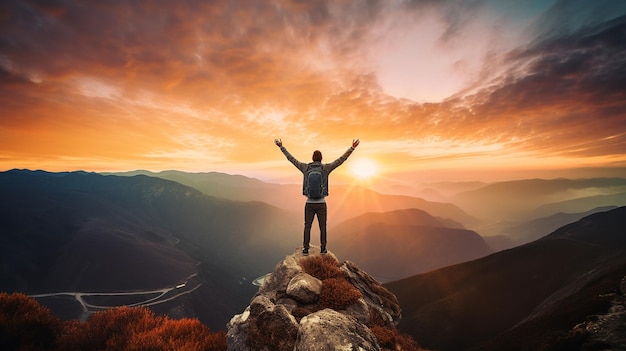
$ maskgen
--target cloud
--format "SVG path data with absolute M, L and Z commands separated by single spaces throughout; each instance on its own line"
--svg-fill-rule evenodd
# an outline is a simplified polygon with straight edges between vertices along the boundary
M 582 29 L 564 36 L 555 36 L 511 53 L 508 64 L 512 68 L 497 83 L 468 98 L 475 114 L 465 113 L 474 121 L 488 123 L 503 120 L 516 127 L 505 133 L 524 140 L 539 151 L 553 151 L 592 155 L 620 154 L 626 151 L 626 144 L 616 145 L 626 141 L 616 130 L 626 130 L 626 49 L 623 44 L 626 40 L 626 16 L 611 21 Z M 610 137 L 612 151 L 607 148 L 607 137 Z
M 562 37 L 586 30 L 590 27 L 594 27 L 602 23 L 609 22 L 618 17 L 623 16 L 626 12 L 626 3 L 607 0 L 600 0 L 591 2 L 583 0 L 557 0 L 537 21 L 534 27 L 536 36 L 541 40 L 545 40 L 550 37 Z
M 543 16 L 527 15 L 510 28 L 508 18 L 516 11 L 504 12 L 491 1 L 262 1 L 159 1 L 151 2 L 58 0 L 54 1 L 4 1 L 0 3 L 0 104 L 5 112 L 0 121 L 0 134 L 5 140 L 2 152 L 26 159 L 40 154 L 111 160 L 171 163 L 215 162 L 252 163 L 273 160 L 272 139 L 280 136 L 302 154 L 318 144 L 340 153 L 355 136 L 391 154 L 414 159 L 433 157 L 433 149 L 444 159 L 502 153 L 599 157 L 626 153 L 626 116 L 625 19 L 623 5 L 616 9 L 601 1 L 591 7 L 580 1 L 557 1 Z M 411 82 L 412 72 L 434 73 L 422 82 L 427 90 L 445 83 L 441 71 L 463 82 L 445 85 L 468 88 L 436 103 L 425 103 L 392 95 L 370 53 L 377 50 L 381 58 L 391 58 L 384 43 L 400 43 L 403 29 L 413 28 L 407 44 L 416 46 L 386 68 Z M 422 47 L 416 38 L 432 37 L 431 47 Z M 514 35 L 521 26 L 535 25 Z M 418 67 L 413 53 L 422 60 Z

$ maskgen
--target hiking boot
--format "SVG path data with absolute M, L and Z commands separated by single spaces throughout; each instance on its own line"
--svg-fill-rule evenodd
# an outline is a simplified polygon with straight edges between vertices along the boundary
M 327 252 L 327 251 L 326 247 L 322 247 L 321 250 L 321 254 L 326 254 Z
M 302 251 L 302 253 L 304 256 L 308 256 L 309 252 L 309 249 L 308 248 L 304 248 Z

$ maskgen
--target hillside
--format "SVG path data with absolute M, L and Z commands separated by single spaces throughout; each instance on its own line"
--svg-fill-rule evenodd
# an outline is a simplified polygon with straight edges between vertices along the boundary
M 544 343 L 568 332 L 591 315 L 606 313 L 625 273 L 626 267 L 626 237 L 623 230 L 623 219 L 626 214 L 626 206 L 611 211 L 594 214 L 561 228 L 544 238 L 525 245 L 476 260 L 386 284 L 387 288 L 396 294 L 403 309 L 403 317 L 399 329 L 411 335 L 425 347 L 442 350 L 465 350 L 474 348 L 484 350 L 514 349 L 519 350 L 537 350 Z
M 9 292 L 18 291 L 35 294 L 63 291 L 100 291 L 107 292 L 145 290 L 177 285 L 185 281 L 193 274 L 197 274 L 200 286 L 192 292 L 170 302 L 158 305 L 153 309 L 181 317 L 196 316 L 214 329 L 223 329 L 232 312 L 246 303 L 253 290 L 250 282 L 256 277 L 269 271 L 285 252 L 299 245 L 301 225 L 290 213 L 263 203 L 244 203 L 210 197 L 192 188 L 170 181 L 144 176 L 129 177 L 109 176 L 83 172 L 55 173 L 12 170 L 0 173 L 0 263 L 3 268 L 0 290 Z M 63 310 L 77 310 L 67 307 L 67 302 L 45 299 L 45 303 L 61 305 Z
M 384 281 L 394 280 L 486 256 L 492 252 L 481 236 L 472 231 L 460 228 L 457 224 L 431 216 L 427 212 L 416 209 L 409 209 L 378 213 L 370 213 L 347 220 L 332 228 L 330 232 L 329 245 L 335 252 L 357 264 L 379 280 Z

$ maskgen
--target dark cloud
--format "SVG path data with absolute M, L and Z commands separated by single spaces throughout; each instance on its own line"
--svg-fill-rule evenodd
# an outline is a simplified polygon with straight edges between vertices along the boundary
M 507 134 L 521 138 L 535 144 L 535 148 L 548 150 L 551 146 L 555 151 L 590 155 L 617 154 L 626 152 L 626 135 L 618 135 L 626 129 L 626 15 L 619 18 L 558 37 L 554 36 L 549 39 L 537 42 L 525 49 L 514 52 L 509 59 L 509 63 L 513 68 L 499 84 L 490 87 L 471 97 L 472 107 L 477 113 L 471 115 L 471 120 L 482 121 L 481 126 L 502 119 L 517 127 Z M 517 135 L 516 130 L 525 132 Z
M 597 0 L 593 1 L 581 0 L 557 0 L 538 20 L 535 27 L 535 33 L 540 40 L 545 40 L 552 37 L 561 37 L 566 36 L 609 21 L 626 13 L 626 2 L 609 0 Z

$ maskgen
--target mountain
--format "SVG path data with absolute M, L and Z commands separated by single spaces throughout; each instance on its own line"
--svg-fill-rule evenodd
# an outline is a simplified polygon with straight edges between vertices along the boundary
M 380 213 L 370 213 L 347 220 L 329 230 L 329 246 L 340 255 L 354 262 L 379 280 L 388 281 L 397 279 L 485 256 L 492 252 L 481 236 L 472 231 L 460 228 L 459 224 L 436 218 L 424 211 L 417 209 L 407 209 Z
M 113 292 L 146 290 L 183 285 L 196 273 L 197 289 L 153 308 L 181 317 L 196 316 L 212 328 L 223 329 L 232 312 L 246 303 L 253 290 L 251 280 L 271 270 L 277 260 L 300 243 L 301 224 L 290 212 L 259 202 L 245 203 L 211 197 L 179 183 L 146 176 L 122 177 L 83 172 L 55 173 L 40 171 L 13 170 L 0 173 L 0 264 L 2 276 L 0 290 L 10 292 L 18 291 L 33 294 L 67 291 L 76 292 Z M 68 303 L 59 299 L 46 299 L 46 303 L 62 306 L 60 313 L 81 311 L 76 307 L 67 307 Z
M 519 245 L 509 237 L 505 235 L 496 235 L 494 236 L 483 236 L 483 238 L 489 247 L 495 252 L 505 250 Z
M 536 208 L 533 212 L 533 216 L 538 216 L 555 213 L 564 212 L 572 213 L 588 211 L 598 207 L 617 206 L 621 206 L 626 205 L 626 192 L 617 193 L 608 195 L 599 195 L 579 198 L 553 203 L 544 204 Z
M 200 173 L 191 173 L 176 171 L 166 171 L 155 173 L 144 171 L 135 171 L 115 174 L 120 175 L 133 175 L 142 174 L 176 181 L 182 184 L 195 188 L 208 195 L 239 201 L 261 201 L 293 212 L 301 217 L 305 199 L 302 195 L 301 184 L 278 184 L 268 183 L 255 179 L 237 175 L 230 175 L 216 172 Z M 360 186 L 354 185 L 335 184 L 331 175 L 329 191 L 330 195 L 326 200 L 329 207 L 329 215 L 328 222 L 329 226 L 337 224 L 344 220 L 369 212 L 380 212 L 414 208 L 419 208 L 437 217 L 448 218 L 467 226 L 476 225 L 479 221 L 451 203 L 433 202 L 411 196 L 382 194 Z
M 514 239 L 518 245 L 527 243 L 538 239 L 550 233 L 563 226 L 581 219 L 582 218 L 598 212 L 604 212 L 618 207 L 616 206 L 607 206 L 603 207 L 598 207 L 585 212 L 577 213 L 566 213 L 560 212 L 547 217 L 538 218 L 528 222 L 512 226 L 504 230 L 509 237 Z
M 626 205 L 626 178 L 592 178 L 590 179 L 529 179 L 492 183 L 474 190 L 462 192 L 452 197 L 450 201 L 463 209 L 470 210 L 471 214 L 487 222 L 498 221 L 503 222 L 514 221 L 519 223 L 541 217 L 545 217 L 560 212 L 583 212 L 602 206 L 617 205 L 621 206 Z M 546 204 L 557 203 L 581 198 L 576 207 L 554 206 L 550 208 L 538 209 Z M 602 201 L 595 201 L 592 197 L 601 195 L 615 195 L 611 198 L 607 198 Z
M 612 210 L 594 214 L 562 227 L 540 240 L 479 259 L 385 284 L 398 298 L 403 310 L 403 318 L 398 327 L 413 336 L 424 347 L 441 350 L 538 350 L 567 336 L 577 324 L 584 322 L 595 315 L 605 315 L 612 305 L 626 271 L 626 237 L 623 227 L 623 219 L 626 215 L 626 206 Z M 593 338 L 593 333 L 578 334 L 583 343 L 582 337 Z
M 204 172 L 194 173 L 171 170 L 157 172 L 153 172 L 142 170 L 116 173 L 108 173 L 113 175 L 128 176 L 145 175 L 169 180 L 192 187 L 206 194 L 217 197 L 243 202 L 260 200 L 265 198 L 269 198 L 282 187 L 277 184 L 267 183 L 257 179 L 248 177 L 241 175 L 233 175 L 217 172 Z
M 421 189 L 418 194 L 427 199 L 435 202 L 434 198 L 438 198 L 438 201 L 447 201 L 454 196 L 460 193 L 479 189 L 489 184 L 487 183 L 476 181 L 466 181 L 464 182 L 442 182 L 426 183 L 418 185 Z

